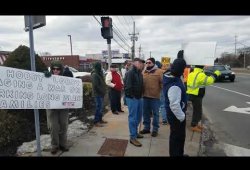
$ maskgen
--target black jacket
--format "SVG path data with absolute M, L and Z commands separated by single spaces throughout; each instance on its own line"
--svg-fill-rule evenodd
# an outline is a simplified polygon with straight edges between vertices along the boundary
M 143 78 L 142 74 L 137 68 L 133 66 L 132 69 L 131 69 L 127 72 L 125 76 L 124 83 L 125 96 L 131 98 L 136 98 L 138 99 L 142 97 L 143 87 Z

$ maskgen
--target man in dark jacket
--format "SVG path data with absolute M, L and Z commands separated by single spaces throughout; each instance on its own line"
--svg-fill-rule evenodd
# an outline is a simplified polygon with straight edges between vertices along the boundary
M 165 105 L 167 114 L 167 118 L 170 125 L 170 129 L 169 150 L 169 155 L 172 156 L 184 156 L 184 147 L 186 132 L 185 133 L 186 121 L 186 114 L 187 102 L 186 91 L 183 83 L 180 77 L 183 75 L 184 70 L 186 66 L 186 61 L 182 58 L 179 58 L 175 59 L 169 71 L 166 72 L 163 77 L 163 89 L 165 97 Z
M 64 68 L 63 76 L 72 77 L 74 77 L 72 72 L 70 71 L 68 66 L 66 65 Z
M 94 70 L 91 73 L 92 82 L 93 96 L 95 97 L 96 107 L 95 113 L 94 124 L 96 127 L 100 127 L 104 126 L 102 124 L 108 123 L 102 119 L 103 115 L 102 114 L 103 102 L 106 91 L 106 86 L 103 73 L 101 63 L 99 62 L 97 62 L 93 64 L 93 66 Z
M 132 69 L 129 70 L 126 74 L 124 82 L 125 82 L 125 87 L 124 85 L 126 100 L 128 107 L 129 114 L 128 118 L 130 135 L 130 143 L 138 147 L 142 146 L 142 144 L 136 139 L 139 138 L 143 138 L 143 136 L 139 134 L 138 133 L 138 126 L 141 120 L 142 116 L 142 103 L 143 83 L 143 79 L 141 71 L 142 71 L 144 65 L 143 64 L 144 61 L 138 58 L 133 59 L 133 64 Z

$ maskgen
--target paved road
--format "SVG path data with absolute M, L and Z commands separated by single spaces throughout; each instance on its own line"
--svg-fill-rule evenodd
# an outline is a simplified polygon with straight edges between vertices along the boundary
M 212 124 L 212 128 L 220 142 L 226 143 L 227 144 L 245 148 L 250 149 L 250 112 L 247 114 L 232 112 L 222 111 L 232 105 L 241 108 L 246 108 L 250 109 L 250 101 L 250 74 L 237 74 L 235 82 L 222 82 L 216 83 L 212 86 L 206 88 L 206 95 L 203 101 L 203 111 L 208 117 Z

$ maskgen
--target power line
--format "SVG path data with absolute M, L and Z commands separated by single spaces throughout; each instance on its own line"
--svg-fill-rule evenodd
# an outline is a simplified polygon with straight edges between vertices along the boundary
M 115 17 L 117 17 L 119 22 L 120 22 L 121 25 L 123 25 L 118 16 Z M 126 28 L 126 30 L 128 33 L 130 32 L 129 29 Z M 125 30 L 125 27 L 123 27 L 124 28 Z M 125 25 L 126 25 L 126 24 L 125 23 Z
M 129 30 L 130 30 L 129 25 L 129 24 L 124 16 L 123 15 L 124 22 L 125 20 L 127 27 L 128 25 Z M 129 32 L 130 32 L 130 31 L 129 31 Z

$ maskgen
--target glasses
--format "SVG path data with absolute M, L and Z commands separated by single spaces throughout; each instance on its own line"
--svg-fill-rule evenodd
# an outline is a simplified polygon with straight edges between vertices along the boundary
M 60 71 L 60 68 L 52 68 L 52 70 L 56 70 Z
M 151 64 L 153 62 L 146 62 L 146 64 Z

